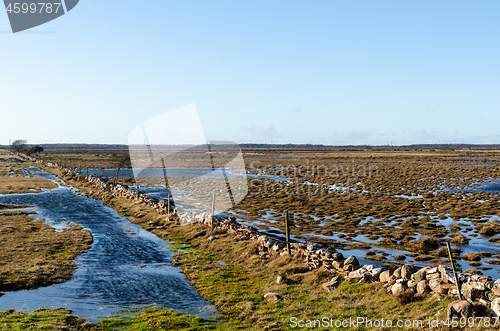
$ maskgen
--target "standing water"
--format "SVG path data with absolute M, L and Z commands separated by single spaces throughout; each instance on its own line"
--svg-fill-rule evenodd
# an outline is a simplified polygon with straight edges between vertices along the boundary
M 43 307 L 62 307 L 70 309 L 77 315 L 93 322 L 98 321 L 100 316 L 109 316 L 122 309 L 146 307 L 153 304 L 180 312 L 190 312 L 199 316 L 208 317 L 218 314 L 215 307 L 201 297 L 185 278 L 180 269 L 171 265 L 173 254 L 167 247 L 168 242 L 132 223 L 101 202 L 78 194 L 74 188 L 67 186 L 57 177 L 34 168 L 28 169 L 33 176 L 48 178 L 59 184 L 59 188 L 41 193 L 33 194 L 0 195 L 0 203 L 31 205 L 38 214 L 37 217 L 44 217 L 47 223 L 57 229 L 64 227 L 67 222 L 77 224 L 91 231 L 94 240 L 90 249 L 78 257 L 76 270 L 73 279 L 67 282 L 37 289 L 12 292 L 7 292 L 0 299 L 0 311 L 12 308 L 22 310 Z

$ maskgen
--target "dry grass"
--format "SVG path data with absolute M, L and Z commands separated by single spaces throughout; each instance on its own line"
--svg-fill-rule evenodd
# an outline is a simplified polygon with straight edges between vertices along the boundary
M 34 193 L 40 192 L 44 189 L 52 189 L 57 187 L 57 185 L 51 181 L 47 179 L 42 178 L 24 177 L 0 177 L 0 194 L 11 194 Z
M 57 187 L 57 185 L 48 179 L 28 177 L 24 177 L 19 167 L 29 167 L 30 163 L 26 162 L 20 163 L 7 162 L 5 159 L 13 156 L 5 151 L 0 151 L 0 194 L 11 194 L 34 193 L 40 192 L 44 189 L 52 189 Z M 11 172 L 14 172 L 14 177 L 10 177 Z
M 76 226 L 61 232 L 55 232 L 53 228 L 41 221 L 33 221 L 33 217 L 15 212 L 0 211 L 0 242 L 2 246 L 0 253 L 0 290 L 6 291 L 11 290 L 29 289 L 63 282 L 69 279 L 75 267 L 72 262 L 77 256 L 90 247 L 92 241 L 92 237 L 89 231 Z

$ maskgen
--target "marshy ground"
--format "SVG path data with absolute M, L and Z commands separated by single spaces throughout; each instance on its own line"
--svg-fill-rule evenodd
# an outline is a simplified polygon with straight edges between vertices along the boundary
M 44 189 L 52 189 L 57 187 L 56 184 L 47 179 L 28 177 L 26 173 L 22 171 L 21 162 L 13 162 L 7 159 L 14 157 L 6 152 L 0 150 L 0 194 L 10 194 L 33 193 L 41 192 Z
M 93 239 L 89 231 L 74 225 L 58 233 L 50 226 L 45 224 L 43 220 L 37 220 L 31 215 L 35 212 L 23 210 L 30 206 L 8 205 L 0 204 L 0 243 L 2 247 L 0 251 L 0 291 L 8 291 L 24 289 L 31 289 L 42 286 L 46 286 L 68 280 L 76 267 L 72 262 L 78 255 L 90 247 Z M 0 194 L 36 193 L 44 189 L 51 189 L 58 186 L 47 179 L 28 177 L 21 170 L 22 163 L 8 162 L 6 152 L 0 152 Z
M 446 263 L 440 259 L 447 256 L 441 247 L 445 240 L 455 244 L 456 257 L 465 256 L 471 267 L 484 271 L 492 270 L 498 276 L 495 265 L 499 263 L 500 219 L 499 215 L 500 169 L 499 165 L 500 157 L 496 151 L 459 151 L 455 152 L 439 150 L 420 152 L 343 152 L 319 154 L 296 153 L 263 153 L 260 159 L 254 154 L 251 173 L 274 175 L 290 179 L 285 181 L 276 181 L 265 179 L 251 179 L 249 196 L 230 213 L 270 232 L 284 233 L 283 211 L 287 209 L 291 213 L 294 225 L 292 232 L 299 238 L 323 243 L 327 246 L 346 249 L 364 249 L 367 259 L 390 263 L 398 260 Z
M 426 150 L 358 150 L 290 148 L 245 148 L 245 162 L 250 174 L 278 175 L 281 179 L 249 178 L 249 194 L 242 202 L 228 212 L 272 235 L 283 236 L 283 210 L 289 210 L 294 224 L 292 232 L 296 240 L 308 240 L 363 255 L 367 259 L 392 267 L 400 261 L 433 264 L 445 264 L 446 253 L 441 246 L 445 240 L 454 243 L 454 256 L 459 259 L 463 270 L 470 269 L 474 272 L 496 273 L 500 259 L 498 246 L 500 229 L 498 187 L 500 152 L 496 150 L 451 149 L 445 148 Z M 438 302 L 430 298 L 403 304 L 380 290 L 376 284 L 344 284 L 332 293 L 324 293 L 319 286 L 336 274 L 322 269 L 309 271 L 305 263 L 285 257 L 267 262 L 258 256 L 254 247 L 225 233 L 210 233 L 196 225 L 178 226 L 167 222 L 162 230 L 151 230 L 158 236 L 172 241 L 178 249 L 177 258 L 185 273 L 204 297 L 213 302 L 224 315 L 223 323 L 213 324 L 160 309 L 151 309 L 134 316 L 103 320 L 100 324 L 86 327 L 106 330 L 111 328 L 163 330 L 174 329 L 287 329 L 289 317 L 307 318 L 322 317 L 345 318 L 361 316 L 401 319 L 424 319 L 433 316 L 446 317 L 445 307 L 452 297 Z M 128 200 L 104 196 L 95 196 L 145 228 L 159 216 Z M 41 158 L 79 168 L 97 168 L 95 154 L 49 152 Z M 100 151 L 98 157 L 104 168 L 115 168 L 116 151 Z M 278 293 L 284 300 L 272 304 L 267 302 L 262 295 L 268 292 Z M 277 275 L 285 275 L 294 282 L 290 285 L 276 285 Z M 89 194 L 92 188 L 85 183 L 70 183 Z M 129 186 L 134 183 L 130 177 L 118 181 Z M 218 240 L 209 240 L 210 235 Z

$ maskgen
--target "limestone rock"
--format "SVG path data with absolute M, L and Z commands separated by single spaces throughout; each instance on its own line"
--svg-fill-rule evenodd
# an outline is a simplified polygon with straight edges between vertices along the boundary
M 333 280 L 329 282 L 323 284 L 322 287 L 323 288 L 328 292 L 330 292 L 334 290 L 339 286 L 341 282 L 338 280 Z
M 441 273 L 427 273 L 426 278 L 428 280 L 437 279 L 441 277 Z
M 429 281 L 427 280 L 422 280 L 417 283 L 416 291 L 417 290 L 417 295 L 422 295 L 427 292 L 429 292 L 430 288 L 429 285 Z
M 278 285 L 279 284 L 290 284 L 291 282 L 291 280 L 285 277 L 280 275 L 281 276 L 278 276 L 276 281 Z
M 345 271 L 349 272 L 354 271 L 360 268 L 359 265 L 347 264 L 349 265 L 344 264 L 343 269 Z
M 491 302 L 491 308 L 493 317 L 500 317 L 500 298 L 497 298 L 492 301 Z
M 269 302 L 276 302 L 281 300 L 281 297 L 275 293 L 269 292 L 264 295 L 264 298 Z
M 387 269 L 383 267 L 379 268 L 376 268 L 371 270 L 371 275 L 374 279 L 378 279 L 380 274 L 384 271 L 388 270 Z
M 408 280 L 407 283 L 408 288 L 412 288 L 417 286 L 418 283 L 416 281 L 412 280 Z
M 476 281 L 472 281 L 468 283 L 471 287 L 479 291 L 483 291 L 487 289 L 486 288 L 485 283 Z
M 468 283 L 464 283 L 463 285 L 462 283 L 461 291 L 463 295 L 464 298 L 469 301 L 474 301 L 478 294 L 478 291 L 474 288 Z
M 453 284 L 445 283 L 441 283 L 433 288 L 433 292 L 443 295 L 449 294 L 448 293 L 451 288 L 455 288 L 457 287 Z
M 402 268 L 400 267 L 396 269 L 393 274 L 393 278 L 397 279 L 401 278 L 401 270 Z
M 392 276 L 393 272 L 391 270 L 388 270 L 381 272 L 379 276 L 380 281 L 384 283 L 388 283 L 392 278 Z
M 359 262 L 357 258 L 354 256 L 352 255 L 348 257 L 344 262 L 344 266 L 347 265 L 359 266 Z
M 402 283 L 398 283 L 394 284 L 391 288 L 391 291 L 393 295 L 398 295 L 402 294 L 408 289 L 406 285 L 405 284 L 401 282 Z
M 340 282 L 342 281 L 342 277 L 340 276 L 336 276 L 332 278 L 331 281 L 332 282 L 338 281 Z
M 462 301 L 455 301 L 451 302 L 448 306 L 447 313 L 448 318 L 451 319 L 455 317 L 458 319 L 463 318 L 469 318 L 474 316 L 474 309 L 473 305 L 469 302 L 465 300 L 460 300 Z
M 500 296 L 497 295 L 490 291 L 487 292 L 486 291 L 484 295 L 486 299 L 490 301 L 494 301 L 495 299 L 500 298 Z
M 335 252 L 337 253 L 332 253 L 332 257 L 331 258 L 335 261 L 342 261 L 344 258 L 342 254 L 343 253 Z
M 342 261 L 338 261 L 334 260 L 335 261 L 331 261 L 331 263 L 332 267 L 338 270 L 342 270 L 344 265 Z
M 498 280 L 496 280 L 493 284 L 491 288 L 492 292 L 497 295 L 500 295 L 500 279 Z
M 366 265 L 356 270 L 351 272 L 346 276 L 346 280 L 353 281 L 358 281 L 363 278 L 368 279 L 366 278 L 371 278 L 371 270 L 373 269 L 373 265 Z
M 418 271 L 418 267 L 414 265 L 407 264 L 401 267 L 401 277 L 405 280 L 410 280 L 411 275 Z
M 430 268 L 423 268 L 419 270 L 418 271 L 411 275 L 411 279 L 417 282 L 417 283 L 421 281 L 426 279 L 426 274 L 427 276 L 426 270 Z
M 403 293 L 405 290 L 405 288 L 403 284 L 401 283 L 397 283 L 391 286 L 391 292 L 393 295 L 397 295 Z
M 429 280 L 429 286 L 431 290 L 434 290 L 434 288 L 441 284 L 442 284 L 442 280 L 440 278 L 437 278 Z

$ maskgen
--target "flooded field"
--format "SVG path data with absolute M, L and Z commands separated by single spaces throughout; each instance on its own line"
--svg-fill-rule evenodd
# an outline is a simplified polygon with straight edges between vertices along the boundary
M 244 200 L 222 214 L 235 217 L 241 224 L 250 225 L 271 236 L 284 237 L 284 211 L 289 210 L 293 222 L 292 239 L 298 241 L 309 241 L 336 248 L 349 255 L 354 254 L 363 260 L 378 265 L 406 262 L 428 265 L 446 263 L 447 254 L 443 246 L 445 241 L 450 241 L 461 269 L 498 278 L 500 269 L 500 229 L 499 206 L 500 180 L 498 160 L 494 158 L 475 158 L 414 156 L 378 157 L 367 155 L 362 157 L 340 158 L 320 157 L 306 158 L 293 156 L 287 157 L 253 157 L 247 160 L 247 176 L 249 191 Z M 160 187 L 140 187 L 140 191 L 160 200 L 170 192 Z M 173 169 L 172 176 L 198 176 L 202 173 L 207 173 L 207 169 Z M 120 170 L 119 176 L 124 182 L 133 183 L 132 170 Z M 116 169 L 108 169 L 102 174 L 109 177 L 116 175 Z M 99 176 L 99 170 L 88 170 Z M 152 176 L 161 174 L 153 169 Z
M 7 292 L 0 299 L 0 311 L 12 308 L 23 310 L 29 310 L 41 307 L 64 307 L 72 310 L 76 315 L 96 322 L 100 316 L 108 316 L 122 309 L 155 305 L 172 309 L 181 312 L 190 312 L 203 316 L 217 315 L 215 307 L 201 297 L 185 278 L 180 269 L 171 265 L 173 253 L 168 247 L 168 242 L 159 238 L 127 220 L 112 209 L 104 206 L 102 202 L 84 196 L 74 189 L 52 175 L 34 168 L 22 169 L 23 175 L 51 179 L 58 187 L 41 193 L 0 195 L 0 203 L 32 206 L 25 211 L 37 212 L 36 217 L 45 219 L 47 223 L 59 231 L 73 224 L 77 224 L 90 231 L 93 237 L 93 243 L 90 249 L 77 258 L 77 269 L 72 280 L 65 283 L 44 287 L 34 290 Z

